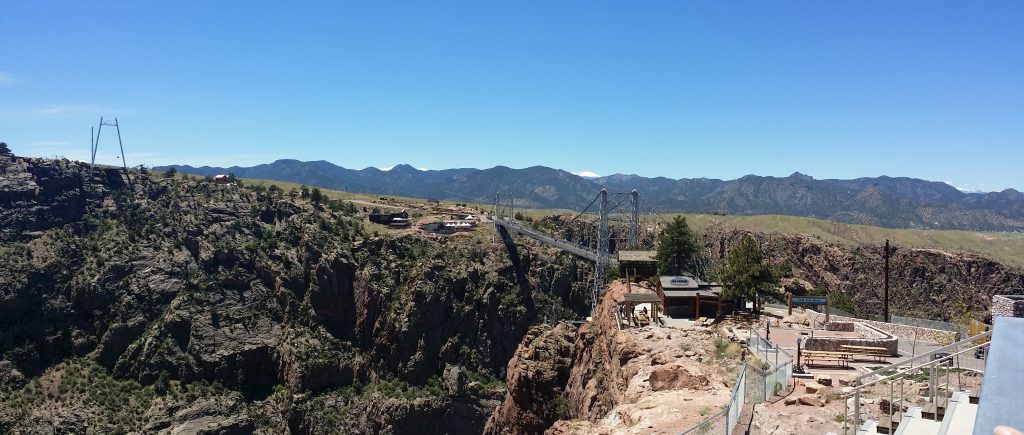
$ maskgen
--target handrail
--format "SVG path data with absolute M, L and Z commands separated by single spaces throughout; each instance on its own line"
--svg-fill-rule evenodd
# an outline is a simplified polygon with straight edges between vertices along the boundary
M 991 336 L 991 330 L 977 335 L 920 355 L 885 366 L 855 378 L 851 383 L 852 390 L 840 395 L 845 399 L 853 398 L 853 427 L 859 427 L 861 423 L 860 401 L 861 391 L 870 386 L 887 381 L 905 378 L 910 372 L 927 368 L 931 368 L 932 374 L 929 378 L 931 400 L 934 404 L 941 381 L 935 379 L 935 372 L 939 365 L 947 366 L 945 389 L 950 387 L 949 373 L 952 368 L 948 363 L 959 356 L 978 349 L 990 346 L 992 342 L 986 341 L 980 344 L 972 344 L 977 340 Z M 848 402 L 844 402 L 844 408 L 843 421 L 844 433 L 848 433 L 850 418 Z M 900 404 L 904 401 L 903 384 L 900 383 Z M 934 359 L 934 355 L 948 351 L 953 352 L 940 358 Z M 861 380 L 869 376 L 879 376 L 869 382 L 861 383 Z M 924 358 L 928 358 L 928 362 L 915 366 L 913 363 Z M 893 399 L 892 383 L 890 385 L 890 404 Z M 896 370 L 892 374 L 882 375 L 886 370 Z M 962 349 L 957 349 L 966 343 L 969 347 Z M 899 368 L 908 365 L 908 367 Z
M 987 331 L 975 336 L 967 338 L 938 349 L 933 350 L 929 352 L 879 368 L 871 372 L 862 375 L 855 378 L 851 381 L 851 385 L 857 384 L 860 380 L 900 366 L 909 364 L 913 367 L 912 363 L 923 358 L 928 357 L 937 353 L 949 351 L 954 349 L 966 343 L 991 336 L 992 331 Z
M 875 384 L 884 381 L 900 376 L 914 370 L 918 370 L 922 367 L 930 366 L 934 364 L 938 364 L 946 360 L 951 360 L 952 358 L 988 345 L 990 344 L 986 342 L 954 353 L 942 358 L 931 360 L 927 363 L 917 366 L 913 366 L 909 367 L 887 376 L 876 379 L 866 383 L 854 386 L 853 390 L 843 395 L 845 396 L 854 394 L 857 391 L 861 389 Z

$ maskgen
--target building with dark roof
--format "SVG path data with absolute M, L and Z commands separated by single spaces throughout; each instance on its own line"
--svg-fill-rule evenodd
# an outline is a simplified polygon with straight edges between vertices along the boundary
M 657 282 L 657 293 L 662 299 L 662 304 L 667 315 L 674 318 L 694 318 L 705 317 L 714 318 L 720 316 L 723 312 L 723 302 L 721 298 L 722 287 L 719 283 L 706 282 L 693 277 L 685 276 L 660 276 Z
M 616 257 L 618 261 L 620 275 L 633 277 L 646 278 L 657 276 L 657 268 L 656 251 L 641 251 L 621 250 L 616 252 Z

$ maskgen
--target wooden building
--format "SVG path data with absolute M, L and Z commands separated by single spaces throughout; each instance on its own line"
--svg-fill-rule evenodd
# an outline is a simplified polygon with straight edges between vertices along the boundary
M 701 317 L 718 318 L 723 312 L 723 304 L 720 296 L 722 289 L 721 284 L 705 282 L 690 276 L 660 276 L 657 282 L 657 295 L 662 298 L 662 304 L 667 315 L 674 318 L 689 318 L 693 319 Z

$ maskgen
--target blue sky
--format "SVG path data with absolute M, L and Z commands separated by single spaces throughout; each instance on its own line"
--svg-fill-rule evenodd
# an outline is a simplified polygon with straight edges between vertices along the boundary
M 350 168 L 404 163 L 430 168 L 546 165 L 572 171 L 729 179 L 751 174 L 785 176 L 797 170 L 821 179 L 885 175 L 941 180 L 968 190 L 1024 189 L 1024 1 L 703 2 L 485 1 L 272 3 L 248 1 L 18 2 L 3 0 L 0 9 L 0 138 L 22 155 L 88 156 L 88 130 L 101 115 L 119 117 L 130 164 L 252 165 L 282 158 L 325 160 Z M 103 134 L 99 160 L 115 163 L 116 136 Z

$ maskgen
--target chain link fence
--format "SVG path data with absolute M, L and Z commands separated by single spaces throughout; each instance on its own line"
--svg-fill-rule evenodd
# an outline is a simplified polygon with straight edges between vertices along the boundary
M 780 394 L 788 388 L 792 377 L 793 361 L 792 356 L 767 339 L 763 338 L 752 328 L 748 340 L 748 348 L 753 356 L 748 362 L 752 369 L 748 370 L 746 392 L 748 401 L 755 403 L 763 403 Z
M 740 370 L 729 401 L 723 409 L 689 429 L 683 431 L 680 435 L 702 435 L 706 434 L 727 435 L 732 435 L 741 413 L 745 402 L 747 382 L 747 366 L 743 365 Z

